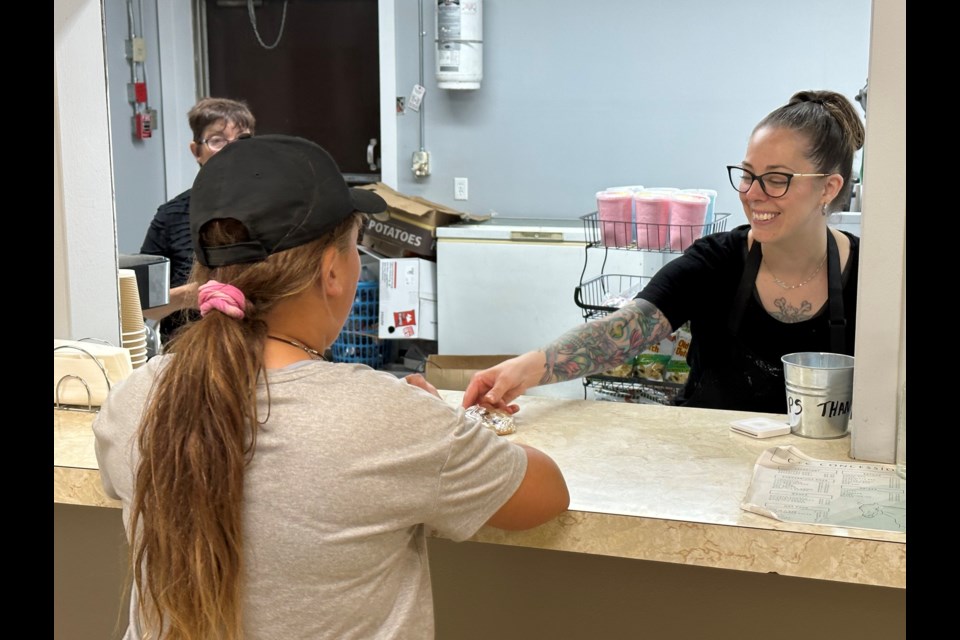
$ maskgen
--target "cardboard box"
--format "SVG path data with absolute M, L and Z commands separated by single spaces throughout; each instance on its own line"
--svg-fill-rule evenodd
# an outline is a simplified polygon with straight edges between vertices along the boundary
M 393 258 L 422 257 L 436 258 L 436 240 L 433 236 L 431 231 L 415 227 L 399 220 L 392 219 L 387 222 L 382 221 L 370 216 L 366 222 L 360 244 L 381 256 Z
M 453 224 L 462 220 L 481 221 L 491 217 L 471 215 L 419 197 L 403 195 L 382 183 L 358 187 L 373 191 L 382 197 L 388 205 L 387 211 L 370 217 L 365 225 L 361 244 L 383 256 L 399 258 L 408 257 L 423 257 L 436 258 L 436 228 Z
M 437 340 L 437 330 L 436 263 L 419 258 L 401 258 L 399 259 L 381 259 L 380 265 L 379 308 L 379 323 L 378 338 L 383 339 L 414 339 Z
M 465 390 L 475 372 L 494 366 L 513 357 L 512 355 L 430 355 L 427 360 L 425 370 L 425 378 L 438 389 L 453 390 Z

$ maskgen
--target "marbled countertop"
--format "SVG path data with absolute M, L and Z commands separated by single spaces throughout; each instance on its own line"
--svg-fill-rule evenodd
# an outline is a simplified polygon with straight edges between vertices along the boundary
M 518 399 L 517 432 L 507 438 L 542 449 L 556 460 L 566 477 L 571 496 L 570 510 L 555 520 L 529 531 L 511 532 L 485 527 L 474 537 L 474 541 L 795 576 L 898 588 L 906 587 L 906 533 L 781 522 L 742 510 L 740 504 L 750 483 L 756 458 L 768 447 L 791 444 L 813 458 L 849 460 L 850 439 L 816 440 L 789 435 L 757 440 L 730 432 L 730 421 L 763 414 L 525 396 Z M 90 426 L 93 413 L 54 410 L 54 502 L 119 508 L 119 503 L 105 496 L 100 483 Z M 449 404 L 458 404 L 463 392 L 441 391 Z M 767 415 L 784 422 L 786 416 Z

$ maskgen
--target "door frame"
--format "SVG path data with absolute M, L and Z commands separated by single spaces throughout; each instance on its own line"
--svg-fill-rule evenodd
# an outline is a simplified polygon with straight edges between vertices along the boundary
M 163 79 L 162 103 L 165 119 L 177 126 L 161 127 L 163 139 L 167 197 L 172 198 L 190 186 L 196 175 L 197 167 L 192 158 L 185 157 L 184 149 L 188 149 L 190 140 L 189 132 L 178 122 L 201 96 L 209 93 L 209 82 L 206 71 L 207 59 L 205 36 L 205 9 L 203 0 L 170 0 L 157 3 L 161 75 Z M 381 181 L 396 189 L 398 182 L 396 94 L 396 29 L 394 0 L 378 0 L 378 15 L 380 112 L 380 129 Z
M 380 109 L 381 181 L 395 190 L 398 186 L 397 120 L 396 109 L 396 29 L 394 0 L 378 0 L 380 87 Z

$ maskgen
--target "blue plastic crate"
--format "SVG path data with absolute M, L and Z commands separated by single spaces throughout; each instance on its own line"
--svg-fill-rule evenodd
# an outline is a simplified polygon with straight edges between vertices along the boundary
M 383 364 L 387 345 L 378 339 L 379 292 L 378 281 L 359 281 L 357 290 L 351 311 L 340 334 L 331 347 L 333 359 L 337 362 L 362 363 L 374 368 L 380 368 Z

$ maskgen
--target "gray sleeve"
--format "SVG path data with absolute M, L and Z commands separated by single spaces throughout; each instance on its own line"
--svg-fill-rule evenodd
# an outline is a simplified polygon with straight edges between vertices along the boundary
M 136 448 L 139 425 L 156 371 L 163 357 L 154 359 L 144 367 L 134 370 L 133 374 L 112 388 L 92 425 L 95 438 L 95 450 L 103 486 L 107 496 L 127 502 L 132 498 L 135 471 L 139 458 Z
M 427 523 L 455 541 L 465 540 L 475 534 L 514 494 L 525 477 L 527 462 L 525 450 L 481 425 L 479 421 L 465 417 L 463 409 L 458 409 L 457 416 L 458 423 L 450 437 L 449 453 L 439 479 L 436 515 Z
M 101 478 L 102 485 L 107 496 L 116 499 L 120 499 L 120 496 L 113 484 L 108 469 L 108 450 L 113 444 L 98 437 L 95 440 L 95 451 Z M 102 414 L 98 414 L 93 423 L 95 434 L 98 430 L 98 424 Z

